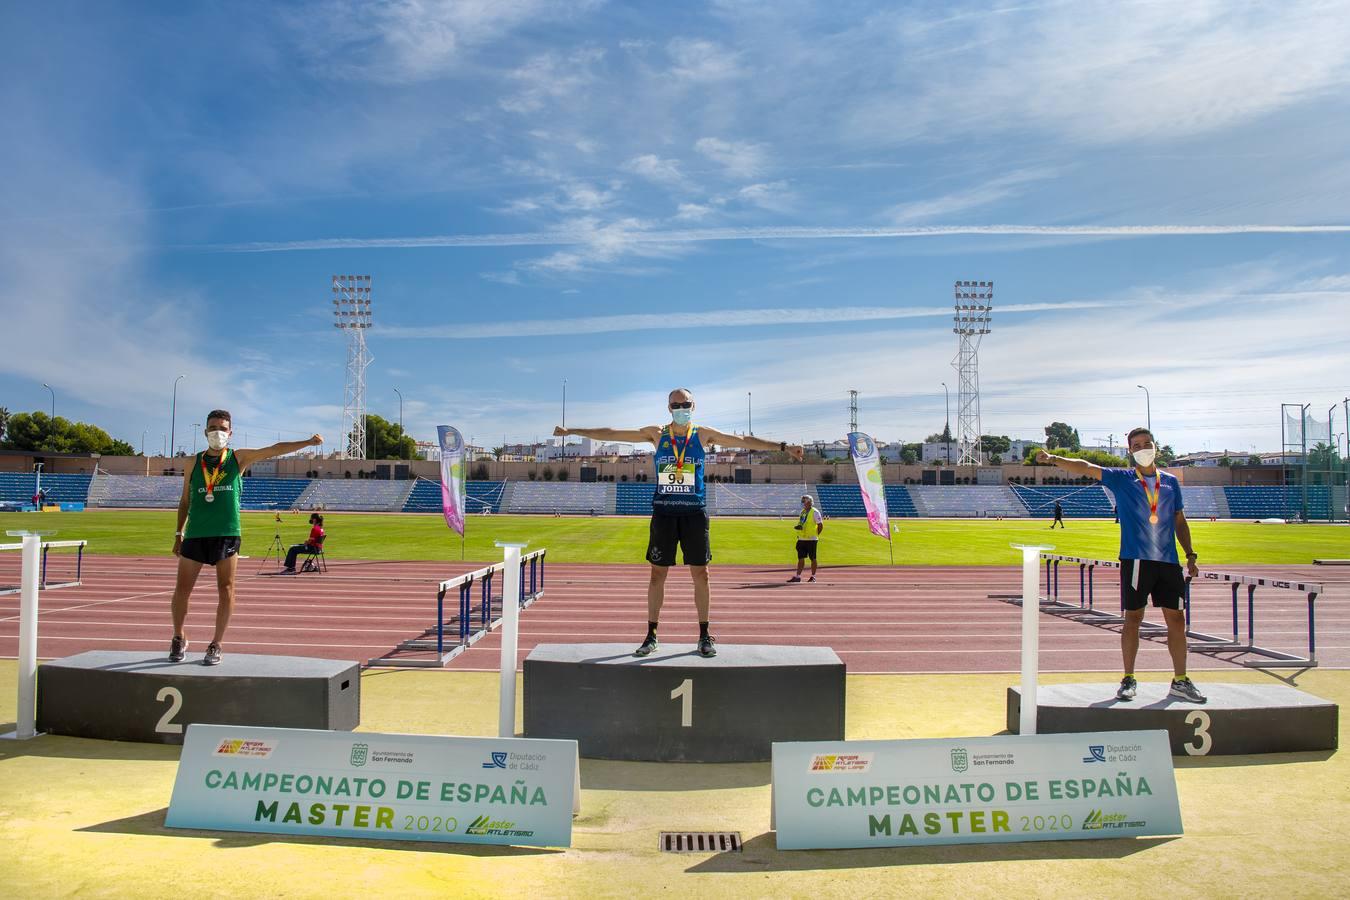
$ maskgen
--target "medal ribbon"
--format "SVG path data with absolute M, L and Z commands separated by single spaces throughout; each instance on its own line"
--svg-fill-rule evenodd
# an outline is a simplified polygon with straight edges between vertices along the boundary
M 685 437 L 683 447 L 677 445 L 673 428 L 667 426 L 667 431 L 672 449 L 675 455 L 677 472 L 682 472 L 685 455 L 687 451 L 689 443 L 696 431 L 696 426 L 691 423 L 688 431 Z
M 222 469 L 230 451 L 226 448 L 222 450 L 221 455 L 213 471 L 208 471 L 205 452 L 201 458 L 201 465 L 207 497 L 213 496 L 213 492 L 216 486 L 225 477 Z
M 1156 490 L 1151 491 L 1142 473 L 1136 473 L 1145 493 L 1148 502 L 1150 506 L 1150 519 L 1153 523 L 1157 521 L 1157 512 L 1161 489 L 1161 476 L 1157 474 Z

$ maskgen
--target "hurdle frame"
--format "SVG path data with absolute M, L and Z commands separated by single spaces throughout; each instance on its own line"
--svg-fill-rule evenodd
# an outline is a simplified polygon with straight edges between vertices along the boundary
M 1255 655 L 1263 659 L 1240 661 L 1246 668 L 1313 668 L 1318 666 L 1316 655 L 1316 599 L 1324 590 L 1324 584 L 1212 571 L 1200 573 L 1201 580 L 1225 583 L 1231 587 L 1231 635 L 1221 637 L 1194 629 L 1191 595 L 1192 578 L 1187 578 L 1183 606 L 1187 624 L 1188 650 L 1208 654 L 1228 653 Z M 1124 617 L 1096 609 L 1093 576 L 1097 567 L 1121 569 L 1120 560 L 1104 560 L 1055 554 L 1041 554 L 1045 565 L 1045 595 L 1039 599 L 1042 612 L 1090 624 L 1102 625 L 1121 624 Z M 1304 594 L 1308 607 L 1307 655 L 1301 655 L 1258 645 L 1255 638 L 1255 592 L 1258 587 L 1294 590 Z M 1079 603 L 1075 604 L 1061 600 L 1059 589 L 1059 567 L 1063 562 L 1079 566 Z M 1245 640 L 1241 628 L 1239 594 L 1242 586 L 1247 586 L 1247 618 Z M 1166 634 L 1166 626 L 1144 621 L 1141 625 L 1141 634 L 1151 637 Z
M 88 545 L 87 540 L 66 540 L 60 541 L 42 542 L 40 550 L 39 590 L 63 588 L 82 585 L 82 557 L 84 548 Z M 51 583 L 47 581 L 47 562 L 48 550 L 53 547 L 60 548 L 76 547 L 76 575 L 73 581 Z M 22 550 L 22 543 L 0 544 L 0 552 Z M 0 587 L 0 596 L 21 593 L 21 587 Z
M 493 618 L 493 584 L 497 573 L 504 573 L 508 562 L 502 561 L 438 583 L 436 602 L 436 622 L 415 638 L 400 642 L 391 654 L 367 660 L 367 667 L 440 668 L 472 646 L 501 624 L 501 617 Z M 546 548 L 521 555 L 518 604 L 523 610 L 544 595 Z M 409 658 L 394 656 L 400 651 L 434 651 L 436 656 L 427 658 Z M 456 591 L 458 595 L 455 611 L 448 620 L 446 616 L 447 596 Z M 475 584 L 479 585 L 480 599 L 478 609 L 473 608 L 473 591 Z M 526 579 L 528 566 L 528 590 Z

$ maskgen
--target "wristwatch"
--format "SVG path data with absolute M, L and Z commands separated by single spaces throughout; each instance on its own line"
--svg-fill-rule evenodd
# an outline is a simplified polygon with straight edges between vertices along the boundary
M 1198 559 L 1198 555 L 1194 552 L 1190 552 L 1186 554 L 1187 561 L 1194 561 Z

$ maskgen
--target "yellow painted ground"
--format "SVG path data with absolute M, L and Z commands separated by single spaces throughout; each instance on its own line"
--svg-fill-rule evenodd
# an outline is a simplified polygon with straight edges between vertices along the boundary
M 0 742 L 0 884 L 7 897 L 210 897 L 625 896 L 678 892 L 685 896 L 869 897 L 894 895 L 1099 898 L 1270 897 L 1344 897 L 1350 880 L 1350 850 L 1345 819 L 1350 810 L 1350 763 L 1345 752 L 1176 761 L 1186 837 L 898 850 L 778 853 L 769 833 L 769 764 L 692 765 L 582 761 L 583 805 L 571 849 L 558 851 L 171 831 L 162 827 L 179 748 L 47 737 L 21 744 Z M 848 678 L 848 737 L 855 739 L 970 736 L 997 734 L 1004 726 L 1004 690 L 1016 675 L 891 675 Z M 382 670 L 363 676 L 363 730 L 477 735 L 495 733 L 495 675 Z M 659 854 L 656 847 L 659 830 L 739 830 L 747 841 L 744 854 Z M 1346 706 L 1350 701 L 1350 672 L 1327 670 L 1302 675 L 1298 687 Z M 0 722 L 14 721 L 14 661 L 0 661 Z M 1261 682 L 1271 676 L 1236 670 L 1222 680 Z M 1102 680 L 1099 674 L 1046 676 L 1046 682 Z

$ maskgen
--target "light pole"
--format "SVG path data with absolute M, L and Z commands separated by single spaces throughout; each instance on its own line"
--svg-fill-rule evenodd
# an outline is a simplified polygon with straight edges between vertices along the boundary
M 147 431 L 143 430 L 141 445 L 141 456 L 144 457 L 145 455 L 145 444 Z
M 403 398 L 401 393 L 398 388 L 393 388 L 394 392 L 399 396 L 399 451 L 401 456 L 401 451 L 403 435 Z
M 200 423 L 193 423 L 194 435 L 194 448 L 193 453 L 195 458 L 197 451 L 197 434 L 200 429 Z
M 1142 385 L 1137 385 L 1138 388 L 1144 390 L 1146 397 L 1146 426 L 1152 436 L 1151 425 L 1151 398 L 1148 389 Z
M 43 387 L 49 390 L 52 396 L 51 405 L 51 417 L 54 422 L 55 416 L 55 396 L 54 391 L 47 383 L 43 383 Z
M 947 463 L 950 467 L 951 460 L 950 421 L 950 414 L 949 391 L 948 386 L 943 382 L 946 411 L 944 430 L 944 437 L 946 445 L 946 451 Z
M 185 377 L 181 374 L 174 379 L 173 388 L 173 395 L 171 407 L 171 427 L 170 438 L 168 448 L 172 455 L 174 445 L 176 424 L 176 392 L 179 381 Z
M 566 394 L 567 380 L 563 378 L 562 387 L 562 427 L 565 432 L 566 427 L 565 423 L 566 419 Z M 561 437 L 561 454 L 563 459 L 566 460 L 566 435 Z

